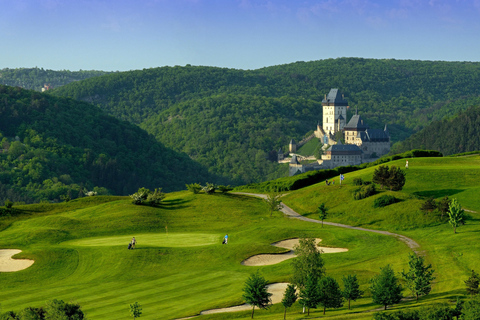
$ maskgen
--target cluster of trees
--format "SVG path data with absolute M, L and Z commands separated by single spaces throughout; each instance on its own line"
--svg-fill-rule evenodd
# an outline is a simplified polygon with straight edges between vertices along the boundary
M 86 319 L 85 315 L 81 309 L 80 305 L 75 303 L 67 303 L 62 300 L 53 299 L 53 300 L 47 302 L 45 306 L 41 307 L 28 307 L 23 310 L 19 312 L 8 311 L 0 315 L 0 320 L 50 320 L 54 319 L 71 320 L 79 320 Z
M 428 198 L 421 204 L 420 208 L 424 213 L 428 213 L 437 212 L 440 214 L 440 219 L 443 220 L 444 216 L 448 218 L 448 222 L 454 229 L 454 233 L 456 233 L 456 229 L 461 225 L 465 224 L 466 217 L 465 213 L 457 199 L 449 199 L 447 195 L 439 201 L 435 201 L 433 197 Z
M 142 187 L 135 193 L 129 196 L 132 198 L 132 203 L 138 205 L 146 205 L 155 206 L 160 204 L 161 202 L 165 197 L 165 193 L 163 193 L 161 188 L 157 188 L 153 191 L 149 190 L 148 188 L 144 188 Z
M 405 171 L 395 166 L 388 167 L 387 165 L 381 165 L 374 170 L 372 181 L 380 185 L 382 189 L 385 187 L 393 191 L 397 191 L 401 190 L 405 184 L 405 175 L 406 175 Z
M 217 190 L 221 192 L 222 193 L 226 193 L 234 189 L 230 185 L 224 186 L 226 185 L 217 185 L 213 183 L 208 182 L 203 186 L 198 183 L 187 184 L 186 186 L 189 191 L 195 194 L 199 194 L 202 190 L 205 194 L 214 194 Z
M 347 275 L 342 277 L 343 290 L 334 278 L 326 275 L 324 263 L 321 253 L 316 246 L 315 239 L 304 239 L 299 239 L 299 245 L 295 247 L 296 258 L 292 261 L 293 273 L 291 280 L 285 291 L 282 303 L 285 308 L 284 319 L 287 308 L 291 307 L 297 300 L 307 312 L 308 317 L 311 308 L 322 307 L 324 315 L 327 308 L 339 308 L 343 306 L 344 300 L 348 301 L 348 308 L 350 309 L 351 301 L 355 301 L 363 296 L 364 292 L 360 288 L 356 275 Z M 369 288 L 374 302 L 383 305 L 386 311 L 387 306 L 399 303 L 403 297 L 403 289 L 396 274 L 390 264 L 380 269 L 380 273 L 370 280 Z M 407 287 L 416 299 L 430 293 L 432 282 L 435 278 L 433 275 L 434 271 L 431 265 L 425 263 L 425 258 L 412 253 L 409 257 L 408 268 L 400 273 Z M 254 308 L 268 308 L 271 302 L 266 286 L 268 282 L 257 272 L 248 278 L 243 289 L 245 301 L 253 306 L 252 313 L 253 319 Z M 468 282 L 478 289 L 479 277 L 472 275 Z
M 92 105 L 82 102 L 61 98 L 13 87 L 0 85 L 0 206 L 6 198 L 15 202 L 60 201 L 62 196 L 67 196 L 71 199 L 83 196 L 85 188 L 101 194 L 109 193 L 127 195 L 142 187 L 153 188 L 159 186 L 168 191 L 181 190 L 187 182 L 217 179 L 203 167 L 188 157 L 167 148 L 138 127 L 111 117 Z
M 111 72 L 90 70 L 68 71 L 70 70 L 55 71 L 36 67 L 34 68 L 14 68 L 16 69 L 5 68 L 0 70 L 0 84 L 11 86 L 20 87 L 32 90 L 41 91 L 45 84 L 53 88 L 59 87 L 75 81 L 78 81 L 107 74 Z
M 401 141 L 430 122 L 452 115 L 451 110 L 463 110 L 470 105 L 464 101 L 480 94 L 480 89 L 473 84 L 480 79 L 480 63 L 410 61 L 343 58 L 324 60 L 305 63 L 301 62 L 249 71 L 209 67 L 166 67 L 116 73 L 69 84 L 55 90 L 53 94 L 91 102 L 116 117 L 139 125 L 169 147 L 185 153 L 210 169 L 212 173 L 227 177 L 239 184 L 262 181 L 278 177 L 282 171 L 281 166 L 265 161 L 271 151 L 285 146 L 291 138 L 301 140 L 305 133 L 313 129 L 321 116 L 321 101 L 332 86 L 338 87 L 345 95 L 352 106 L 360 106 L 360 111 L 373 127 L 381 127 L 387 122 L 393 141 Z M 352 108 L 348 112 L 348 119 L 352 114 Z

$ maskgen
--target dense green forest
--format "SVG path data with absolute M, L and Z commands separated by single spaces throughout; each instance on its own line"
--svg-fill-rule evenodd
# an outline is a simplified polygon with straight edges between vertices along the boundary
M 100 76 L 110 72 L 90 70 L 71 71 L 67 70 L 57 71 L 34 67 L 36 68 L 14 68 L 16 69 L 5 68 L 0 70 L 0 84 L 25 88 L 37 91 L 41 91 L 45 84 L 52 88 L 56 88 L 75 81 L 83 80 L 88 78 Z
M 463 111 L 452 117 L 446 118 L 442 120 L 432 122 L 429 126 L 414 134 L 404 141 L 395 145 L 391 152 L 401 152 L 416 148 L 423 148 L 440 151 L 445 155 L 449 155 L 480 150 L 480 97 L 469 102 L 475 106 Z
M 449 117 L 471 106 L 470 102 L 480 96 L 480 63 L 401 60 L 383 59 L 340 58 L 308 62 L 299 62 L 254 70 L 240 70 L 223 68 L 187 66 L 183 67 L 166 67 L 116 73 L 69 84 L 53 91 L 55 95 L 64 96 L 93 103 L 117 118 L 135 123 L 154 135 L 161 142 L 177 151 L 185 152 L 194 159 L 207 166 L 211 172 L 233 179 L 238 183 L 256 182 L 284 175 L 286 168 L 261 160 L 280 148 L 285 147 L 292 138 L 298 141 L 314 129 L 322 114 L 321 101 L 331 88 L 339 88 L 349 102 L 348 118 L 357 110 L 372 128 L 382 128 L 387 124 L 393 142 L 401 141 L 427 126 L 430 122 Z
M 186 155 L 170 150 L 137 126 L 114 118 L 88 103 L 58 97 L 14 87 L 0 85 L 0 205 L 5 200 L 31 202 L 45 200 L 58 200 L 66 197 L 75 198 L 82 195 L 87 191 L 96 191 L 100 193 L 131 194 L 141 187 L 158 188 L 168 191 L 184 189 L 186 183 L 213 181 L 219 181 L 203 167 Z

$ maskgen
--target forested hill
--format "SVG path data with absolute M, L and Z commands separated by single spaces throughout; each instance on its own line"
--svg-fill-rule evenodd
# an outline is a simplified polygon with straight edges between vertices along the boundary
M 454 154 L 480 150 L 480 97 L 469 103 L 476 105 L 460 113 L 455 116 L 431 123 L 429 126 L 416 133 L 404 141 L 396 145 L 394 149 L 395 152 L 402 152 L 416 148 L 441 151 L 444 155 L 450 155 Z
M 382 128 L 387 123 L 393 142 L 401 141 L 435 120 L 439 120 L 466 108 L 465 100 L 480 96 L 480 63 L 360 59 L 356 58 L 341 58 L 307 62 L 300 62 L 254 70 L 241 70 L 194 66 L 157 68 L 112 74 L 73 83 L 54 90 L 53 94 L 91 102 L 115 117 L 138 124 L 168 146 L 178 151 L 183 151 L 201 163 L 207 165 L 212 172 L 236 179 L 240 183 L 260 181 L 284 174 L 281 168 L 271 162 L 259 167 L 261 155 L 286 146 L 291 139 L 301 140 L 307 132 L 314 130 L 322 112 L 320 102 L 331 88 L 338 88 L 350 103 L 349 119 L 356 107 L 371 127 Z
M 107 74 L 111 72 L 89 70 L 71 71 L 67 70 L 57 71 L 35 67 L 36 68 L 18 68 L 12 69 L 8 68 L 0 69 L 0 84 L 20 87 L 37 91 L 41 91 L 44 86 L 47 85 L 53 88 L 59 87 L 72 82 L 82 80 Z
M 87 103 L 8 86 L 0 85 L 0 198 L 2 203 L 4 200 L 33 202 L 43 200 L 57 200 L 66 195 L 75 198 L 82 195 L 85 190 L 90 191 L 97 187 L 96 191 L 125 195 L 133 193 L 140 187 L 159 188 L 168 191 L 185 189 L 185 183 L 212 181 L 216 179 L 207 170 L 184 154 L 180 154 L 165 147 L 152 136 L 136 126 L 109 116 L 96 107 Z

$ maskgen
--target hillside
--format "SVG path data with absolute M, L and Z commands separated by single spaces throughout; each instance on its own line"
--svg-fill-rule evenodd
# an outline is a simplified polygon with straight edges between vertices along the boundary
M 414 148 L 421 148 L 440 151 L 445 155 L 449 155 L 473 151 L 480 150 L 480 99 L 476 99 L 470 102 L 473 106 L 464 111 L 459 112 L 455 116 L 432 122 L 429 126 L 414 134 L 410 137 L 394 146 L 392 152 L 403 152 Z
M 306 217 L 318 220 L 317 206 L 325 202 L 329 213 L 324 225 L 289 218 L 280 213 L 270 215 L 268 207 L 261 199 L 239 194 L 194 194 L 186 191 L 170 193 L 159 207 L 135 206 L 128 197 L 96 197 L 76 199 L 67 203 L 17 206 L 18 214 L 0 218 L 0 248 L 17 248 L 23 251 L 15 258 L 32 259 L 36 262 L 24 271 L 0 273 L 2 280 L 2 312 L 40 306 L 48 300 L 57 299 L 79 303 L 89 319 L 130 319 L 128 305 L 136 301 L 142 306 L 144 319 L 174 319 L 197 315 L 203 310 L 243 304 L 242 289 L 248 276 L 258 271 L 269 283 L 288 282 L 293 272 L 290 260 L 263 266 L 246 266 L 241 263 L 251 256 L 264 253 L 280 254 L 286 250 L 270 245 L 281 240 L 302 237 L 316 237 L 322 239 L 321 246 L 349 249 L 345 252 L 323 254 L 327 276 L 333 277 L 343 289 L 342 276 L 356 275 L 364 296 L 353 302 L 351 311 L 346 306 L 336 309 L 328 309 L 325 316 L 322 308 L 310 310 L 310 318 L 367 320 L 384 307 L 373 303 L 369 288 L 370 279 L 380 273 L 380 268 L 390 264 L 396 273 L 406 270 L 410 248 L 395 237 L 369 231 L 344 228 L 327 224 L 333 222 L 376 230 L 386 230 L 410 237 L 420 245 L 418 249 L 435 271 L 432 292 L 415 302 L 407 288 L 402 291 L 406 298 L 399 304 L 388 307 L 386 313 L 441 304 L 453 307 L 457 298 L 468 300 L 464 282 L 478 263 L 480 220 L 480 200 L 475 196 L 479 193 L 480 156 L 428 158 L 411 158 L 404 189 L 396 192 L 379 189 L 379 194 L 360 200 L 354 200 L 352 194 L 359 187 L 352 184 L 354 177 L 370 181 L 376 166 L 345 174 L 343 186 L 320 183 L 285 194 L 283 202 Z M 458 199 L 463 207 L 470 210 L 465 225 L 458 226 L 456 235 L 448 223 L 435 212 L 424 213 L 419 209 L 422 202 L 431 195 L 438 200 L 445 196 Z M 266 310 L 255 309 L 255 319 L 283 319 L 284 309 L 280 303 Z M 251 310 L 198 316 L 194 319 L 250 319 Z M 373 208 L 374 200 L 386 194 L 394 196 L 401 201 L 383 208 Z M 287 319 L 305 319 L 301 305 L 297 301 L 287 312 Z M 136 250 L 127 250 L 127 244 L 134 235 L 138 241 Z M 221 241 L 226 232 L 229 236 L 229 245 L 222 245 Z M 401 159 L 387 164 L 401 166 L 405 163 Z
M 286 146 L 292 138 L 298 141 L 308 132 L 314 129 L 322 114 L 320 102 L 331 88 L 339 88 L 350 104 L 349 119 L 356 107 L 372 128 L 383 128 L 387 123 L 393 142 L 401 141 L 423 128 L 431 122 L 456 113 L 467 108 L 466 100 L 479 98 L 480 89 L 476 84 L 480 82 L 480 63 L 396 60 L 380 60 L 353 58 L 342 58 L 307 62 L 300 62 L 254 70 L 242 70 L 208 67 L 166 67 L 116 73 L 73 83 L 54 90 L 53 94 L 90 102 L 116 117 L 139 125 L 169 147 L 186 153 L 208 167 L 210 171 L 243 183 L 256 182 L 282 175 L 285 170 L 275 164 L 265 164 L 258 168 L 251 156 L 266 154 Z M 255 119 L 255 126 L 244 125 L 242 118 Z M 218 148 L 204 147 L 205 141 Z
M 1 142 L 0 163 L 0 197 L 2 206 L 4 200 L 21 201 L 59 200 L 61 196 L 69 195 L 72 199 L 82 195 L 85 189 L 90 190 L 97 186 L 102 193 L 108 192 L 121 195 L 131 194 L 141 187 L 153 188 L 162 188 L 168 191 L 184 189 L 186 183 L 199 182 L 216 179 L 207 170 L 183 154 L 178 153 L 167 148 L 138 127 L 107 115 L 98 108 L 87 103 L 53 96 L 17 88 L 0 85 L 0 138 Z
M 89 70 L 72 71 L 66 70 L 58 71 L 34 67 L 36 68 L 14 68 L 16 69 L 5 68 L 0 70 L 0 84 L 19 87 L 32 90 L 39 91 L 46 85 L 52 88 L 56 88 L 72 82 L 82 80 L 107 74 L 112 72 Z

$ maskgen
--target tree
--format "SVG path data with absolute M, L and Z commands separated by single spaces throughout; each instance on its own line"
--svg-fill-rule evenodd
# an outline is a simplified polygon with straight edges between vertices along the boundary
M 402 276 L 406 282 L 406 285 L 410 290 L 415 297 L 418 303 L 418 296 L 427 295 L 431 290 L 431 282 L 436 278 L 433 276 L 434 270 L 430 268 L 432 267 L 431 264 L 425 265 L 423 256 L 418 256 L 412 252 L 409 256 L 409 263 L 408 261 L 409 268 L 408 272 L 402 271 Z
M 373 177 L 372 181 L 380 185 L 382 189 L 386 187 L 394 191 L 398 191 L 402 189 L 405 183 L 405 175 L 406 175 L 405 171 L 395 166 L 390 167 L 382 165 L 377 168 L 374 171 Z
M 191 183 L 193 184 L 186 184 L 187 189 L 192 192 L 192 193 L 197 194 L 202 190 L 202 186 L 200 184 L 196 183 Z
M 386 311 L 388 305 L 392 305 L 400 302 L 402 298 L 402 288 L 397 279 L 391 266 L 388 265 L 381 269 L 380 274 L 371 279 L 370 284 L 370 288 L 372 296 L 374 302 L 379 304 L 384 305 Z
M 449 211 L 449 208 L 451 200 L 447 197 L 449 196 L 445 196 L 438 204 L 437 202 L 437 209 L 440 211 L 441 215 L 442 220 L 445 214 L 446 215 L 447 215 Z
M 401 191 L 406 182 L 405 177 L 406 174 L 405 171 L 396 166 L 392 166 L 389 171 L 388 186 L 392 191 Z
M 464 223 L 464 219 L 465 219 L 464 215 L 464 211 L 456 198 L 455 198 L 450 202 L 449 209 L 449 213 L 448 211 L 449 217 L 449 221 L 450 225 L 454 228 L 454 233 L 456 233 L 456 229 L 459 225 Z
M 80 308 L 79 304 L 66 303 L 61 300 L 53 299 L 55 300 L 48 301 L 44 309 L 45 313 L 45 320 L 80 320 L 84 319 L 84 314 Z
M 214 194 L 216 189 L 216 187 L 214 183 L 208 183 L 208 181 L 204 187 L 202 187 L 202 191 L 203 190 L 205 194 Z
M 467 293 L 471 295 L 476 295 L 478 294 L 480 290 L 479 287 L 480 283 L 480 279 L 479 274 L 472 270 L 472 273 L 470 277 L 465 281 L 466 289 Z
M 420 209 L 425 213 L 434 211 L 438 206 L 433 197 L 428 197 L 430 198 L 426 199 L 424 203 L 422 203 Z
M 344 286 L 343 297 L 348 300 L 348 308 L 350 311 L 350 304 L 351 300 L 355 301 L 359 298 L 362 297 L 363 293 L 364 292 L 359 289 L 359 284 L 356 275 L 346 275 L 348 276 L 343 276 L 342 279 Z
M 309 275 L 313 276 L 317 282 L 325 273 L 324 262 L 320 252 L 316 246 L 315 239 L 311 238 L 301 238 L 298 245 L 293 248 L 297 257 L 292 260 L 293 273 L 291 281 L 299 290 L 302 290 L 305 286 L 307 279 Z
M 325 316 L 326 308 L 339 308 L 343 306 L 343 295 L 337 282 L 334 278 L 328 276 L 322 278 L 319 283 L 319 302 L 324 308 L 323 313 Z
M 130 315 L 133 316 L 134 320 L 139 317 L 140 317 L 142 313 L 142 309 L 140 304 L 138 302 L 134 302 L 136 303 L 130 304 Z
M 320 301 L 319 289 L 318 284 L 318 278 L 312 274 L 308 274 L 306 280 L 304 287 L 300 291 L 299 295 L 300 299 L 299 301 L 302 306 L 307 309 L 307 317 L 309 314 L 310 308 L 316 308 Z
M 383 187 L 388 185 L 389 173 L 389 167 L 384 165 L 382 165 L 380 166 L 374 170 L 374 172 L 372 180 L 375 183 L 379 184 L 383 190 Z
M 318 207 L 319 217 L 322 222 L 322 229 L 323 227 L 323 222 L 327 217 L 327 209 L 324 203 L 323 203 Z
M 274 215 L 273 214 L 273 212 L 280 211 L 282 207 L 282 206 L 280 198 L 281 197 L 281 193 L 277 192 L 272 192 L 268 194 L 267 193 L 267 198 L 263 200 L 267 203 L 270 212 L 270 216 Z
M 243 290 L 244 292 L 243 297 L 247 303 L 253 306 L 252 311 L 251 317 L 253 320 L 255 306 L 262 309 L 268 308 L 271 303 L 270 297 L 272 294 L 267 291 L 267 281 L 258 273 L 252 273 L 246 281 Z
M 285 308 L 284 313 L 284 320 L 286 319 L 286 314 L 287 308 L 291 307 L 296 301 L 298 296 L 297 295 L 295 287 L 293 284 L 288 284 L 284 294 L 284 296 L 282 300 L 282 304 L 284 307 Z

